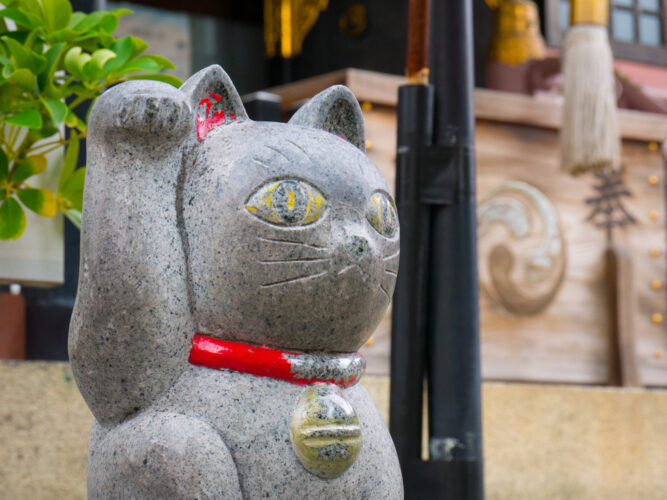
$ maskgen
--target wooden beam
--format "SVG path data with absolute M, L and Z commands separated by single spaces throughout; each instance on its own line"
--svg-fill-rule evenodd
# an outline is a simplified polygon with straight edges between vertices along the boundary
M 350 68 L 333 72 L 267 90 L 283 97 L 283 110 L 289 110 L 296 104 L 309 98 L 330 85 L 339 84 L 348 85 L 359 101 L 368 101 L 374 104 L 395 107 L 397 103 L 398 87 L 406 82 L 403 76 L 386 74 Z M 525 125 L 555 130 L 560 129 L 562 121 L 561 116 L 562 104 L 556 99 L 537 98 L 520 94 L 477 88 L 474 93 L 476 119 Z M 620 133 L 623 139 L 661 142 L 667 139 L 667 116 L 651 113 L 622 109 L 619 112 Z
M 641 385 L 639 376 L 636 351 L 636 338 L 633 317 L 633 305 L 636 298 L 633 290 L 632 263 L 632 255 L 625 249 L 608 249 L 605 254 L 609 281 L 607 290 L 609 294 L 609 322 L 611 339 L 610 340 L 610 382 L 614 385 L 637 387 Z

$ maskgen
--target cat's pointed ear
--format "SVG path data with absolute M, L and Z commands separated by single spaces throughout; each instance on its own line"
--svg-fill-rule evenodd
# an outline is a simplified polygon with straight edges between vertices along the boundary
M 238 93 L 229 77 L 219 65 L 212 65 L 201 70 L 188 79 L 179 90 L 189 95 L 190 103 L 195 116 L 197 140 L 203 141 L 207 133 L 212 129 L 218 126 L 248 119 L 248 117 Z
M 290 124 L 322 129 L 347 140 L 365 153 L 365 132 L 363 118 L 359 104 L 350 89 L 342 85 L 335 85 L 319 93 L 300 108 L 289 121 Z

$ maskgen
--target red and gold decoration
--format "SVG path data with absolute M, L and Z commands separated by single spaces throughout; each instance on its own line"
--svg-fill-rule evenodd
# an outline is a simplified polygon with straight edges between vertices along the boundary
M 345 388 L 356 384 L 360 379 L 365 369 L 365 359 L 357 353 L 330 355 L 323 354 L 319 355 L 288 351 L 238 342 L 226 341 L 195 333 L 191 341 L 192 345 L 188 361 L 194 365 L 220 370 L 228 370 L 281 380 L 297 385 L 332 384 Z
M 507 0 L 493 1 L 487 0 L 488 4 L 495 9 L 489 53 L 489 61 L 495 61 L 514 66 L 532 60 L 544 58 L 546 50 L 544 40 L 540 32 L 539 14 L 536 4 L 531 0 Z

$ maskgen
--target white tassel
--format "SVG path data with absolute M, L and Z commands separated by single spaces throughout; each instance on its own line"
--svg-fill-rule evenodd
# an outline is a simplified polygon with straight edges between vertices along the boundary
M 620 151 L 613 60 L 608 38 L 606 27 L 594 25 L 575 25 L 570 28 L 566 38 L 563 57 L 564 91 L 563 121 L 561 131 L 562 169 L 571 174 L 576 175 L 590 171 L 607 172 L 620 169 Z

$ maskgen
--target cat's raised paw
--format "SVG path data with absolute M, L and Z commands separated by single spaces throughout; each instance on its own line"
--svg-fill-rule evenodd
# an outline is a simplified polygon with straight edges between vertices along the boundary
M 117 112 L 115 126 L 132 132 L 157 134 L 168 139 L 183 135 L 189 130 L 192 124 L 189 118 L 191 114 L 190 106 L 186 100 L 173 95 L 167 96 L 160 96 L 137 94 L 124 97 L 121 101 Z

